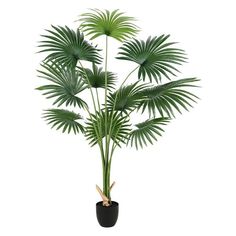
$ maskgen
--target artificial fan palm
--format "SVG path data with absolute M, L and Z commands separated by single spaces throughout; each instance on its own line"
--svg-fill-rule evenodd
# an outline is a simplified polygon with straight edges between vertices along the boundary
M 110 184 L 110 173 L 112 158 L 116 148 L 129 145 L 134 146 L 138 149 L 155 142 L 164 131 L 164 126 L 175 117 L 176 112 L 181 113 L 193 105 L 198 98 L 193 92 L 199 79 L 195 78 L 173 79 L 179 71 L 178 67 L 186 61 L 186 53 L 181 49 L 175 47 L 176 43 L 169 41 L 170 35 L 162 35 L 158 37 L 148 37 L 145 41 L 134 38 L 140 29 L 134 23 L 134 19 L 117 10 L 112 11 L 95 9 L 80 16 L 78 29 L 75 31 L 66 26 L 54 26 L 43 35 L 39 47 L 47 54 L 41 65 L 38 75 L 48 83 L 37 88 L 48 98 L 54 99 L 53 105 L 63 106 L 63 109 L 55 108 L 46 110 L 43 115 L 47 122 L 57 129 L 67 133 L 83 134 L 92 146 L 97 145 L 100 151 L 103 170 L 103 190 L 97 188 L 103 200 L 103 205 L 107 207 L 112 204 L 110 192 L 114 184 Z M 120 48 L 117 56 L 117 60 L 128 60 L 138 64 L 123 80 L 117 77 L 115 73 L 108 71 L 108 37 L 110 37 L 123 43 Z M 104 37 L 105 47 L 104 70 L 101 65 L 102 59 L 99 49 L 90 42 L 84 38 L 84 34 L 90 36 L 90 40 L 100 36 Z M 134 125 L 131 115 L 137 113 L 141 115 L 146 112 L 150 118 L 143 118 L 143 122 Z M 84 92 L 90 92 L 92 104 L 82 98 Z M 137 73 L 137 81 L 129 84 L 130 75 Z M 82 117 L 79 110 L 84 110 L 88 116 Z M 83 61 L 91 62 L 90 66 L 85 67 Z M 73 106 L 73 110 L 65 110 L 69 106 Z M 98 95 L 104 90 L 104 97 Z M 120 84 L 116 90 L 115 85 Z

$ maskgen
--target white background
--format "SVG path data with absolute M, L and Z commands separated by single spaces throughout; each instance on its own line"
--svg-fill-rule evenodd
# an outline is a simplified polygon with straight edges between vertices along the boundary
M 232 1 L 183 1 L 123 1 L 68 0 L 64 1 L 47 0 L 35 1 L 9 1 L 0 2 L 1 31 L 0 56 L 1 63 L 0 84 L 1 121 L 0 126 L 1 143 L 0 172 L 0 236 L 35 236 L 116 235 L 203 236 L 236 236 L 236 186 L 235 135 L 236 131 L 235 98 L 235 45 L 236 41 L 235 26 L 235 8 Z M 91 149 L 82 136 L 66 135 L 49 128 L 41 118 L 42 110 L 50 107 L 51 101 L 47 100 L 34 88 L 44 83 L 37 76 L 36 70 L 43 56 L 35 53 L 37 44 L 44 29 L 49 28 L 50 24 L 65 25 L 75 28 L 79 25 L 74 22 L 79 14 L 85 12 L 87 8 L 114 9 L 118 8 L 130 15 L 138 18 L 138 24 L 143 30 L 139 37 L 144 39 L 150 35 L 171 34 L 171 40 L 180 42 L 179 46 L 187 51 L 190 62 L 184 66 L 179 78 L 194 76 L 201 78 L 201 89 L 196 93 L 202 98 L 194 108 L 180 116 L 167 127 L 164 135 L 157 144 L 140 151 L 128 148 L 116 152 L 112 168 L 112 179 L 117 182 L 111 196 L 120 203 L 120 214 L 116 227 L 108 229 L 102 228 L 98 225 L 95 214 L 95 203 L 101 199 L 95 189 L 95 184 L 102 185 L 100 156 L 97 149 Z M 109 69 L 117 72 L 120 77 L 125 76 L 135 65 L 110 59 Z M 110 39 L 110 57 L 116 56 L 118 43 Z

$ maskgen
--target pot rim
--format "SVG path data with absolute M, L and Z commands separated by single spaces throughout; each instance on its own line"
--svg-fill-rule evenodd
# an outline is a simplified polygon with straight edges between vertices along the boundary
M 100 201 L 96 203 L 96 206 L 99 207 L 107 208 L 118 207 L 119 205 L 119 203 L 115 201 L 111 201 L 112 204 L 108 206 L 103 206 L 103 201 Z

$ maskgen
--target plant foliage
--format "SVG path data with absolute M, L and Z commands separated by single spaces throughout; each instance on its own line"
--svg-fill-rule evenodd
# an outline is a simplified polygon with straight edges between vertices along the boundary
M 93 62 L 92 66 L 92 70 L 88 68 L 83 68 L 79 67 L 79 70 L 83 78 L 84 82 L 85 83 L 89 86 L 93 87 L 94 88 L 101 88 L 105 89 L 105 70 L 104 72 L 102 68 L 98 68 Z M 110 90 L 114 89 L 114 87 L 116 79 L 116 75 L 113 73 L 108 71 L 107 74 L 107 88 Z
M 136 109 L 140 104 L 143 98 L 143 94 L 141 92 L 148 87 L 144 84 L 142 84 L 138 85 L 138 81 L 136 83 L 125 86 L 123 86 L 113 93 L 110 94 L 108 98 L 108 109 L 111 110 L 119 111 L 123 112 L 127 114 L 132 111 Z
M 157 136 L 161 136 L 162 134 L 160 133 L 164 132 L 164 131 L 161 126 L 166 125 L 169 120 L 168 118 L 163 117 L 161 118 L 156 118 L 147 120 L 141 123 L 135 125 L 137 128 L 131 131 L 129 138 L 129 141 L 132 147 L 134 144 L 137 150 L 140 146 L 142 148 L 149 143 L 153 145 L 153 141 L 157 141 L 156 135 Z
M 88 35 L 90 35 L 92 40 L 102 35 L 106 35 L 115 38 L 116 40 L 123 41 L 131 37 L 134 37 L 137 33 L 138 32 L 138 28 L 133 22 L 135 19 L 132 17 L 125 16 L 124 13 L 118 11 L 120 10 L 115 10 L 111 12 L 107 10 L 103 11 L 97 9 L 93 9 L 92 11 L 88 13 L 82 14 L 79 20 L 80 21 L 82 22 L 80 26 L 80 29 Z
M 131 130 L 129 121 L 118 112 L 112 113 L 113 112 L 108 112 L 107 119 L 107 125 L 105 128 L 105 111 L 100 112 L 102 113 L 94 114 L 93 113 L 92 118 L 88 118 L 88 120 L 86 128 L 86 132 L 85 134 L 87 138 L 90 142 L 90 145 L 93 146 L 98 143 L 98 138 L 102 139 L 103 139 L 110 129 L 111 129 L 111 131 L 110 135 L 112 140 L 119 146 L 119 142 L 126 143 L 129 133 Z M 99 137 L 95 134 L 99 133 L 100 131 L 100 135 Z M 104 129 L 107 128 L 107 131 Z M 111 122 L 112 119 L 112 124 Z
M 69 67 L 61 66 L 57 64 L 52 64 L 44 63 L 40 66 L 45 70 L 39 70 L 39 77 L 49 80 L 50 84 L 41 86 L 36 89 L 43 91 L 43 95 L 45 95 L 49 98 L 56 98 L 53 105 L 61 106 L 62 104 L 69 105 L 77 106 L 80 108 L 84 108 L 88 104 L 77 95 L 84 90 L 87 86 L 83 80 L 82 80 L 79 72 L 73 68 Z
M 169 40 L 170 35 L 150 36 L 145 40 L 134 38 L 140 29 L 135 24 L 135 18 L 127 16 L 118 10 L 113 11 L 93 9 L 79 17 L 80 25 L 76 31 L 66 26 L 54 26 L 46 31 L 39 43 L 40 51 L 46 54 L 38 71 L 39 75 L 47 83 L 37 88 L 49 99 L 53 99 L 53 105 L 58 107 L 44 111 L 43 117 L 51 127 L 68 133 L 83 134 L 91 146 L 98 145 L 102 161 L 103 177 L 103 195 L 104 205 L 109 205 L 110 198 L 110 170 L 112 157 L 117 146 L 129 145 L 138 149 L 154 143 L 164 133 L 164 128 L 177 114 L 189 109 L 198 99 L 194 92 L 200 79 L 194 78 L 175 79 L 180 67 L 187 59 L 184 50 L 177 47 L 175 42 Z M 107 68 L 111 68 L 109 55 L 110 51 L 108 36 L 122 42 L 118 52 L 117 59 L 137 63 L 136 67 L 123 78 Z M 99 66 L 103 61 L 98 48 L 84 38 L 84 34 L 92 40 L 100 36 L 105 36 L 104 45 L 104 66 Z M 149 118 L 143 122 L 134 125 L 133 115 L 143 115 L 144 112 Z M 72 106 L 76 109 L 80 109 L 79 113 L 73 111 L 57 108 L 64 106 Z M 115 65 L 123 73 L 126 67 L 119 67 Z M 83 120 L 81 114 L 86 113 Z M 130 79 L 135 80 L 130 83 Z M 86 96 L 87 92 L 90 97 Z
M 78 60 L 83 60 L 92 62 L 97 63 L 101 63 L 101 58 L 99 54 L 97 49 L 90 44 L 84 38 L 83 34 L 78 29 L 76 32 L 66 26 L 65 27 L 59 26 L 52 26 L 53 30 L 45 30 L 49 33 L 41 36 L 46 40 L 40 41 L 39 47 L 44 48 L 40 52 L 49 52 L 49 54 L 45 60 L 53 60 L 61 64 L 65 64 L 66 66 L 70 66 L 75 67 Z
M 67 131 L 69 133 L 73 130 L 75 134 L 80 133 L 84 133 L 84 129 L 83 125 L 76 121 L 83 118 L 78 114 L 74 113 L 74 112 L 62 109 L 49 109 L 44 112 L 43 117 L 48 123 L 52 125 L 52 129 L 54 126 L 57 130 L 61 128 L 63 133 Z
M 158 37 L 149 37 L 146 41 L 134 39 L 130 41 L 125 42 L 120 48 L 121 51 L 119 53 L 117 59 L 127 60 L 135 62 L 139 65 L 138 77 L 145 80 L 147 76 L 151 83 L 153 78 L 157 82 L 161 82 L 162 76 L 166 77 L 166 78 L 170 79 L 170 74 L 175 76 L 177 71 L 176 65 L 181 65 L 186 59 L 184 51 L 181 49 L 170 47 L 172 45 L 176 43 L 172 42 L 166 42 L 170 35 L 162 35 Z
M 198 97 L 191 92 L 186 89 L 197 87 L 195 83 L 200 80 L 196 78 L 187 78 L 185 79 L 181 79 L 164 84 L 147 88 L 142 91 L 143 98 L 139 105 L 139 109 L 142 109 L 142 113 L 147 109 L 150 116 L 156 116 L 157 112 L 162 116 L 175 117 L 174 111 L 181 113 L 181 108 L 188 111 L 188 107 L 192 107 L 192 102 L 196 103 Z

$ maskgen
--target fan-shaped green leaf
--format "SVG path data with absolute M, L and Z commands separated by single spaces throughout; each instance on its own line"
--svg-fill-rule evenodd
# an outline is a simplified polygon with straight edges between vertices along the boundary
M 53 104 L 57 104 L 57 106 L 61 106 L 62 104 L 69 105 L 79 106 L 81 108 L 87 106 L 86 102 L 77 96 L 80 92 L 84 90 L 87 86 L 84 82 L 80 77 L 80 73 L 74 68 L 62 66 L 55 64 L 43 63 L 41 65 L 44 70 L 39 70 L 39 77 L 43 78 L 51 82 L 51 84 L 38 87 L 37 90 L 47 91 L 42 94 L 47 96 L 47 98 L 56 98 Z
M 136 149 L 140 148 L 139 147 L 143 148 L 144 144 L 146 147 L 148 143 L 153 144 L 153 141 L 157 141 L 157 137 L 155 136 L 161 136 L 164 131 L 161 127 L 162 125 L 166 125 L 169 121 L 169 119 L 164 117 L 160 118 L 158 118 L 146 120 L 147 121 L 134 125 L 138 128 L 133 130 L 132 130 L 129 136 L 129 139 L 128 144 L 130 141 L 131 146 L 135 145 Z
M 111 12 L 107 10 L 103 11 L 96 9 L 92 9 L 92 12 L 83 14 L 81 16 L 78 20 L 82 22 L 80 26 L 80 29 L 88 35 L 91 35 L 91 39 L 93 39 L 102 35 L 106 35 L 114 38 L 120 41 L 126 40 L 127 39 L 136 35 L 138 31 L 138 28 L 133 22 L 135 19 L 132 17 L 125 16 L 124 13 L 118 11 L 120 10 L 115 10 Z
M 122 115 L 117 112 L 113 113 L 114 114 L 112 119 L 112 113 L 108 111 L 107 114 L 107 132 L 105 132 L 105 111 L 100 112 L 102 113 L 97 113 L 97 115 L 92 114 L 92 119 L 89 118 L 87 124 L 86 128 L 86 132 L 85 134 L 90 142 L 91 146 L 93 146 L 98 142 L 96 133 L 100 133 L 100 137 L 104 138 L 106 133 L 108 133 L 111 127 L 111 132 L 110 134 L 113 141 L 120 147 L 119 143 L 121 142 L 126 143 L 128 134 L 129 134 L 131 129 L 130 128 L 129 120 L 125 117 L 121 116 Z
M 85 40 L 83 35 L 78 29 L 76 32 L 66 26 L 64 27 L 59 26 L 57 27 L 52 25 L 53 30 L 46 30 L 49 34 L 41 36 L 46 39 L 40 42 L 39 47 L 45 48 L 38 52 L 50 52 L 50 53 L 45 60 L 55 60 L 56 62 L 60 62 L 60 64 L 65 64 L 69 66 L 75 67 L 78 60 L 84 60 L 96 63 L 101 63 L 101 58 L 98 53 L 98 49 L 94 47 Z
M 156 112 L 159 112 L 160 115 L 163 116 L 175 117 L 174 111 L 181 113 L 181 108 L 188 110 L 188 107 L 192 107 L 192 102 L 196 102 L 197 96 L 190 92 L 186 90 L 186 88 L 197 87 L 194 83 L 200 80 L 196 78 L 188 78 L 186 79 L 182 79 L 170 82 L 162 85 L 151 87 L 146 89 L 141 92 L 144 98 L 140 104 L 139 109 L 141 108 L 143 113 L 147 108 L 151 117 L 151 115 L 156 116 Z
M 127 86 L 124 86 L 119 89 L 113 93 L 109 94 L 108 99 L 107 105 L 109 110 L 113 110 L 120 111 L 126 113 L 130 112 L 134 110 L 139 106 L 141 101 L 143 97 L 143 96 L 141 92 L 146 88 L 147 88 L 147 85 L 144 84 L 138 85 L 138 82 L 135 83 Z M 115 106 L 114 104 L 115 102 Z
M 94 88 L 104 88 L 105 90 L 105 71 L 102 70 L 102 68 L 98 68 L 93 62 L 92 70 L 88 68 L 82 68 L 78 67 L 81 74 L 84 80 L 84 82 Z M 107 86 L 108 90 L 114 89 L 114 87 L 116 79 L 116 75 L 115 74 L 111 72 L 107 72 Z M 89 81 L 90 84 L 88 84 L 88 79 Z
M 63 133 L 67 131 L 69 133 L 73 130 L 75 134 L 76 134 L 80 132 L 84 133 L 84 127 L 76 120 L 82 119 L 82 117 L 78 114 L 74 113 L 74 112 L 62 109 L 49 109 L 44 112 L 43 117 L 48 123 L 52 125 L 52 129 L 54 126 L 57 130 L 61 128 Z
M 152 37 L 154 38 L 149 37 L 146 41 L 134 39 L 131 41 L 125 42 L 121 48 L 120 47 L 121 51 L 117 55 L 121 55 L 116 58 L 118 59 L 127 60 L 132 61 L 140 65 L 138 73 L 138 77 L 144 80 L 148 77 L 151 82 L 153 78 L 158 82 L 160 82 L 162 77 L 163 76 L 169 79 L 170 74 L 175 76 L 174 72 L 178 71 L 175 65 L 181 65 L 186 59 L 184 51 L 180 49 L 169 47 L 174 44 L 176 44 L 172 42 L 168 43 L 166 41 L 169 37 L 169 35 L 162 35 L 159 37 Z

